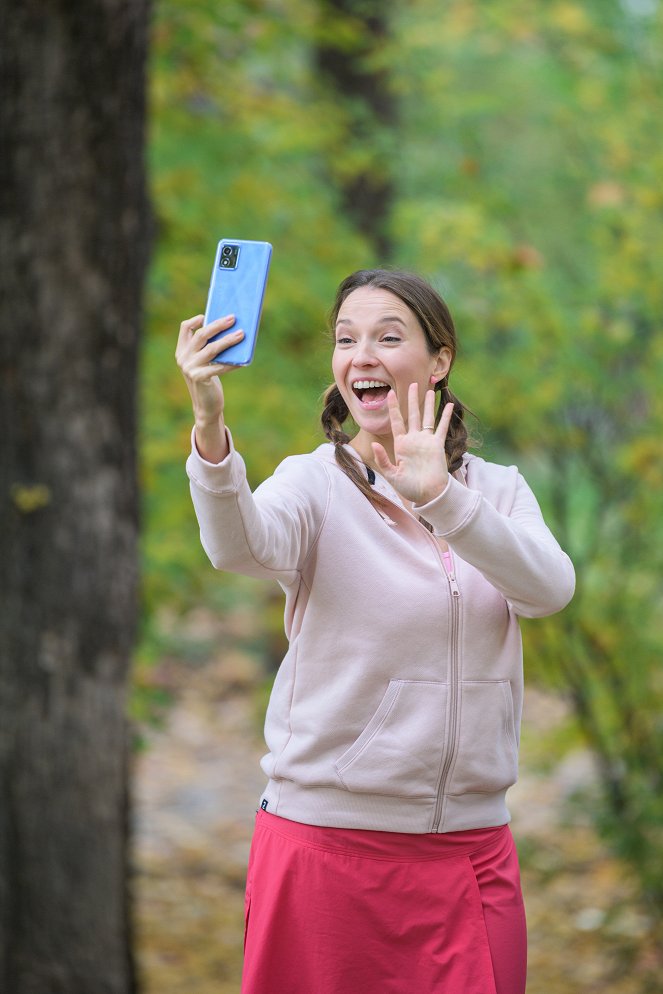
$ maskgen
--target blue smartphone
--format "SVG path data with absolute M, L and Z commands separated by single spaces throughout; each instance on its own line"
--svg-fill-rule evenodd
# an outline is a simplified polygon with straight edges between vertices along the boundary
M 223 352 L 212 361 L 239 366 L 248 365 L 253 359 L 272 250 L 271 243 L 224 238 L 218 244 L 210 284 L 204 319 L 205 325 L 218 318 L 231 314 L 235 315 L 236 320 L 232 328 L 212 337 L 210 342 L 231 331 L 241 329 L 245 333 L 242 341 Z

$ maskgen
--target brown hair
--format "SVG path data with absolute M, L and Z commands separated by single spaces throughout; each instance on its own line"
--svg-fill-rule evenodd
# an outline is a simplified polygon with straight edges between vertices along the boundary
M 451 351 L 451 370 L 457 351 L 457 338 L 453 320 L 445 301 L 425 280 L 416 274 L 400 271 L 376 269 L 357 271 L 346 278 L 339 286 L 329 319 L 330 329 L 334 329 L 341 306 L 350 293 L 361 287 L 370 287 L 389 291 L 399 298 L 415 315 L 424 333 L 430 354 L 435 356 L 443 347 Z M 352 438 L 342 428 L 350 413 L 337 386 L 333 384 L 324 392 L 321 422 L 325 434 L 335 447 L 335 455 L 338 465 L 376 507 L 386 506 L 386 502 L 373 490 L 360 470 L 358 462 L 343 448 Z M 440 395 L 435 416 L 436 427 L 446 404 L 453 403 L 454 409 L 445 445 L 448 466 L 451 474 L 460 467 L 468 444 L 468 434 L 464 421 L 465 406 L 449 391 L 448 374 L 434 386 Z

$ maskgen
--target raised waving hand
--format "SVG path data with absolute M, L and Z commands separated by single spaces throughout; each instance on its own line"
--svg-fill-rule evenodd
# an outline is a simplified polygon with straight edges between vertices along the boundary
M 441 494 L 448 482 L 448 470 L 445 449 L 445 442 L 453 410 L 453 403 L 446 404 L 437 428 L 434 427 L 435 395 L 434 390 L 428 390 L 424 399 L 423 420 L 420 412 L 417 383 L 411 383 L 408 392 L 408 422 L 406 427 L 395 392 L 391 390 L 387 399 L 394 445 L 394 463 L 381 443 L 371 443 L 376 464 L 380 472 L 402 497 L 417 504 L 425 504 Z

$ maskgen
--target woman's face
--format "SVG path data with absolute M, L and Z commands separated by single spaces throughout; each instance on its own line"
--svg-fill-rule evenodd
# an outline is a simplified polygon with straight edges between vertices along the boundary
M 415 315 L 401 299 L 389 291 L 372 287 L 361 287 L 350 293 L 340 307 L 335 329 L 336 341 L 332 362 L 334 379 L 354 421 L 361 430 L 375 436 L 382 436 L 392 433 L 386 399 L 390 387 L 395 391 L 403 417 L 407 421 L 407 399 L 409 384 L 418 383 L 420 405 L 422 409 L 426 391 L 432 387 L 431 376 L 437 381 L 447 374 L 451 360 L 451 351 L 444 347 L 437 356 L 430 354 L 424 333 Z

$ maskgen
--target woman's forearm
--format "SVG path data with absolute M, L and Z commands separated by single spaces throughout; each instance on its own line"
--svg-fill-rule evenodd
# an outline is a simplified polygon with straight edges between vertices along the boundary
M 196 446 L 201 457 L 208 462 L 215 464 L 222 462 L 230 452 L 229 448 L 223 415 L 211 422 L 195 420 L 195 436 Z

